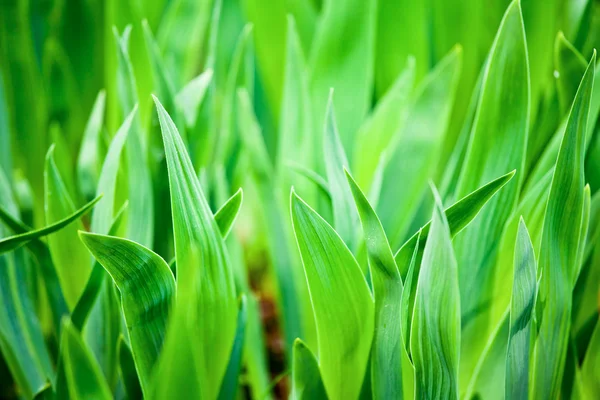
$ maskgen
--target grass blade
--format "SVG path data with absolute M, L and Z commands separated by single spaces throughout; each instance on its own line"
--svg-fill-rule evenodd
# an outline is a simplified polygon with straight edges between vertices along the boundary
M 143 394 L 142 390 L 135 366 L 134 359 L 130 348 L 123 337 L 124 336 L 120 336 L 117 344 L 118 350 L 118 361 L 120 374 L 128 399 L 132 400 L 143 399 Z
M 243 351 L 246 339 L 247 313 L 247 303 L 246 296 L 242 295 L 239 302 L 239 307 L 236 332 L 234 343 L 229 359 L 229 361 L 225 375 L 223 379 L 219 393 L 218 400 L 235 400 L 238 389 L 238 382 L 242 364 L 242 359 Z
M 236 219 L 240 211 L 243 200 L 243 190 L 240 188 L 237 192 L 226 201 L 217 211 L 214 215 L 215 221 L 223 238 L 227 238 Z
M 102 129 L 106 99 L 106 93 L 102 89 L 98 94 L 85 128 L 77 161 L 77 182 L 84 199 L 90 200 L 94 197 L 100 173 L 101 163 L 98 148 L 100 144 L 100 136 Z

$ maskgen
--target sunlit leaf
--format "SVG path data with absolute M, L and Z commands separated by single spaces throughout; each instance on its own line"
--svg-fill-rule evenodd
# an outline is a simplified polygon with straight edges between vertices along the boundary
M 292 386 L 290 398 L 297 400 L 305 399 L 307 400 L 312 399 L 325 398 L 327 397 L 320 373 L 318 363 L 310 349 L 299 339 L 294 342 L 292 362 Z
M 291 202 L 292 219 L 297 242 L 301 254 L 314 312 L 317 331 L 319 367 L 325 388 L 330 398 L 356 398 L 359 394 L 365 373 L 373 335 L 374 321 L 374 310 L 373 299 L 361 270 L 352 254 L 332 227 L 294 193 L 292 193 Z

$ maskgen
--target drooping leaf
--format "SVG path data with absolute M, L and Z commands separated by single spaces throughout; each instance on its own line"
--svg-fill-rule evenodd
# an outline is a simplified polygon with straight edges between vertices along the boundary
M 458 201 L 444 211 L 447 219 L 451 233 L 452 239 L 467 226 L 478 214 L 486 203 L 505 185 L 514 177 L 516 171 L 512 171 L 484 185 Z M 430 226 L 430 222 L 405 242 L 395 255 L 395 260 L 400 270 L 403 279 L 407 278 L 406 277 L 413 253 L 417 245 L 419 234 L 422 238 L 419 242 L 419 250 L 416 264 L 417 268 L 419 267 L 425 245 L 426 238 L 429 232 Z M 418 270 L 416 272 L 418 277 Z
M 427 239 L 417 285 L 411 333 L 411 349 L 415 370 L 415 398 L 458 398 L 458 368 L 461 331 L 460 326 L 460 300 L 457 265 L 452 246 L 450 228 L 442 207 L 440 198 L 434 187 L 435 206 L 430 229 Z
M 80 331 L 82 330 L 101 290 L 103 285 L 105 274 L 103 267 L 97 262 L 95 262 L 82 294 L 81 295 L 71 313 L 71 320 L 74 327 Z M 115 217 L 108 233 L 111 236 L 115 236 L 121 225 L 123 218 L 128 207 L 128 202 L 125 202 Z
M 404 318 L 401 301 L 403 290 L 403 283 L 390 246 L 380 221 L 370 204 L 350 174 L 346 170 L 346 177 L 361 221 L 367 252 L 375 304 L 375 328 L 371 353 L 371 385 L 373 397 L 377 399 L 401 398 L 403 393 L 402 374 L 402 353 L 403 347 L 401 329 L 402 322 Z
M 578 270 L 577 262 L 581 227 L 581 220 L 584 198 L 584 160 L 585 140 L 594 76 L 594 69 L 596 57 L 595 52 L 581 82 L 572 106 L 556 162 L 544 223 L 539 259 L 539 268 L 541 275 L 538 307 L 536 312 L 541 320 L 533 354 L 533 379 L 530 393 L 537 397 L 554 397 L 559 396 L 569 335 L 574 277 Z
M 536 263 L 533 245 L 522 217 L 519 224 L 515 250 L 513 287 L 510 311 L 510 323 L 506 361 L 505 395 L 507 399 L 518 399 L 527 398 L 529 391 L 529 369 L 530 341 L 533 312 L 537 290 Z
M 446 132 L 460 72 L 462 59 L 462 51 L 460 47 L 455 47 L 436 67 L 419 86 L 410 101 L 410 106 L 405 124 L 396 143 L 392 146 L 394 150 L 388 156 L 388 160 L 383 172 L 381 187 L 377 209 L 392 246 L 398 246 L 405 237 L 408 228 L 427 189 L 427 180 L 434 178 L 443 138 Z M 436 114 L 435 118 L 431 117 L 432 113 Z
M 325 388 L 330 398 L 356 398 L 359 394 L 365 373 L 373 335 L 374 321 L 374 307 L 372 297 L 362 272 L 352 254 L 340 237 L 327 222 L 297 196 L 292 191 L 291 202 L 292 220 L 308 284 L 316 322 L 318 346 L 319 367 Z
M 304 400 L 325 398 L 327 397 L 319 369 L 318 363 L 310 349 L 300 339 L 296 339 L 293 349 L 292 366 L 292 377 L 290 398 L 296 400 Z
M 516 205 L 524 174 L 524 168 L 530 113 L 530 95 L 529 74 L 526 41 L 520 2 L 515 0 L 507 8 L 488 56 L 469 144 L 455 194 L 459 199 L 500 174 L 516 169 L 517 176 L 496 196 L 491 200 L 486 208 L 455 242 L 456 255 L 459 267 L 459 280 L 461 292 L 462 332 L 463 343 L 460 364 L 461 384 L 467 384 L 493 327 L 489 324 L 487 318 L 494 272 L 494 264 L 504 225 Z
M 71 399 L 112 399 L 112 394 L 105 378 L 97 362 L 89 349 L 82 339 L 79 332 L 73 326 L 66 317 L 62 326 L 62 331 L 60 347 L 59 374 L 64 374 L 64 381 L 65 387 L 57 390 L 59 398 L 62 392 Z
M 193 348 L 196 353 L 193 357 L 203 394 L 210 398 L 216 396 L 227 366 L 227 362 L 234 340 L 237 315 L 237 308 L 233 274 L 228 259 L 224 243 L 198 180 L 184 144 L 172 120 L 158 100 L 154 97 L 161 126 L 169 174 L 177 268 L 177 291 L 178 303 L 166 339 L 162 360 L 166 363 L 175 362 L 176 350 L 179 345 L 174 343 L 180 340 L 181 329 L 185 330 L 187 334 L 196 338 Z M 189 374 L 190 370 L 181 370 L 170 365 L 172 375 L 160 380 L 161 394 L 169 393 L 170 378 L 177 379 L 176 375 L 182 373 Z M 186 321 L 178 321 L 185 316 Z M 176 392 L 179 388 L 172 388 Z
M 148 396 L 150 377 L 162 346 L 166 330 L 168 314 L 175 294 L 175 281 L 169 267 L 163 259 L 155 253 L 141 245 L 129 240 L 116 237 L 80 232 L 80 238 L 87 248 L 109 274 L 120 291 L 124 316 L 131 343 L 132 351 L 143 392 Z
M 70 309 L 74 307 L 83 291 L 91 271 L 89 267 L 89 256 L 84 248 L 77 243 L 77 230 L 83 229 L 83 224 L 78 221 L 63 228 L 54 234 L 49 236 L 48 241 L 50 251 L 65 298 Z M 54 160 L 54 149 L 52 145 L 46 156 L 45 179 L 45 213 L 46 223 L 49 225 L 74 212 L 75 208 Z
M 0 254 L 17 249 L 31 241 L 54 233 L 60 230 L 77 220 L 88 212 L 104 197 L 100 194 L 99 196 L 71 214 L 43 228 L 32 230 L 12 236 L 0 239 Z

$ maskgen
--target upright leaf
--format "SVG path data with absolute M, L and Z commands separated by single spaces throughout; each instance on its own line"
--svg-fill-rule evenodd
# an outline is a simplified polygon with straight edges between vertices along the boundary
M 182 318 L 185 310 L 186 320 L 171 325 L 163 353 L 171 351 L 169 340 L 176 341 L 180 340 L 175 329 L 183 327 L 194 340 L 193 351 L 198 353 L 194 355 L 203 393 L 210 399 L 216 396 L 226 369 L 228 357 L 234 340 L 237 315 L 237 304 L 232 270 L 229 263 L 225 246 L 217 225 L 201 188 L 185 146 L 172 120 L 158 100 L 154 97 L 162 132 L 169 175 L 177 268 L 177 286 L 178 302 L 174 319 Z M 168 385 L 169 381 L 165 380 L 164 384 Z
M 391 249 L 380 221 L 366 198 L 349 173 L 345 173 L 361 220 L 364 238 L 366 245 L 375 303 L 375 328 L 371 356 L 371 383 L 373 398 L 380 399 L 401 398 L 403 393 L 402 376 L 402 354 L 403 348 L 401 328 L 403 318 L 401 306 L 401 301 L 403 290 L 403 283 Z
M 452 246 L 449 225 L 443 210 L 439 196 L 434 187 L 435 206 L 430 229 L 425 248 L 417 285 L 411 332 L 411 348 L 415 371 L 415 398 L 458 398 L 458 369 L 461 329 L 460 304 L 457 265 Z
M 106 92 L 100 91 L 97 97 L 85 128 L 77 161 L 77 181 L 79 189 L 86 200 L 91 200 L 94 196 L 100 172 L 101 164 L 99 152 L 100 136 L 102 129 L 106 99 Z
M 489 204 L 481 214 L 455 243 L 456 254 L 459 267 L 463 329 L 462 339 L 464 343 L 460 361 L 461 384 L 468 382 L 492 327 L 487 322 L 494 263 L 504 225 L 516 204 L 522 180 L 529 124 L 530 104 L 529 71 L 524 28 L 520 2 L 515 0 L 508 7 L 501 23 L 486 63 L 479 100 L 469 143 L 456 194 L 460 198 L 502 173 L 515 169 L 518 176 L 503 189 Z
M 374 307 L 372 297 L 362 272 L 352 254 L 340 237 L 329 224 L 295 194 L 292 191 L 291 202 L 292 221 L 308 284 L 316 322 L 318 346 L 319 367 L 325 388 L 330 398 L 357 398 L 360 392 L 367 365 L 374 328 Z
M 168 315 L 175 293 L 175 281 L 172 273 L 165 261 L 155 253 L 139 244 L 125 239 L 109 236 L 80 232 L 80 238 L 92 254 L 111 276 L 115 284 L 120 290 L 124 317 L 131 344 L 133 356 L 143 392 L 149 395 L 149 383 L 152 371 L 162 347 L 166 329 Z
M 530 392 L 533 396 L 545 398 L 557 397 L 560 392 L 568 341 L 572 307 L 573 278 L 578 270 L 577 262 L 581 227 L 581 219 L 584 200 L 584 158 L 585 140 L 594 76 L 594 69 L 596 57 L 594 53 L 582 80 L 574 100 L 559 151 L 550 191 L 544 222 L 539 260 L 539 266 L 541 277 L 538 308 L 537 313 L 541 319 L 533 355 L 533 380 Z
M 529 363 L 531 329 L 534 306 L 537 292 L 536 263 L 533 245 L 522 217 L 519 224 L 515 247 L 513 289 L 510 311 L 510 324 L 506 362 L 505 395 L 507 399 L 520 399 L 527 398 L 529 391 Z
M 586 69 L 587 64 L 586 61 L 576 48 L 567 40 L 562 32 L 559 32 L 557 36 L 554 50 L 555 76 L 558 95 L 560 106 L 561 116 L 568 112 L 577 91 L 580 80 Z

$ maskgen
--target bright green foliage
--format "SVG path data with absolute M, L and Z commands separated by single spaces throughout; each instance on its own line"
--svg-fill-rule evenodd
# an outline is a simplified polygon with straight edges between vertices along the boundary
M 371 383 L 374 399 L 400 398 L 403 392 L 402 381 L 402 356 L 403 348 L 401 330 L 401 324 L 404 317 L 401 310 L 401 303 L 397 300 L 402 297 L 403 289 L 403 283 L 391 249 L 380 221 L 366 198 L 349 173 L 345 172 L 361 220 L 365 244 L 367 251 L 375 303 L 375 330 L 371 354 Z
M 200 355 L 194 355 L 203 393 L 210 398 L 216 395 L 225 371 L 235 332 L 237 309 L 232 273 L 221 234 L 203 193 L 182 140 L 173 122 L 159 101 L 155 99 L 162 131 L 169 174 L 177 266 L 177 310 L 172 319 L 186 318 L 183 327 L 196 342 L 195 348 Z M 175 335 L 180 332 L 173 329 L 177 324 L 172 325 L 171 341 L 177 340 Z M 173 351 L 172 347 L 166 346 L 165 352 Z
M 0 398 L 5 399 L 310 399 L 600 399 L 600 285 L 600 72 L 593 49 L 600 47 L 600 2 L 591 0 L 244 0 L 62 1 L 5 0 L 0 2 Z
M 533 380 L 530 393 L 536 396 L 547 397 L 557 397 L 560 390 L 567 348 L 572 309 L 571 294 L 576 273 L 581 226 L 581 219 L 584 201 L 584 172 L 583 168 L 586 130 L 594 76 L 594 69 L 596 57 L 594 53 L 579 87 L 573 103 L 557 159 L 545 215 L 539 259 L 539 267 L 541 278 L 537 309 L 539 330 L 535 345 L 534 356 Z
M 358 396 L 366 369 L 374 327 L 374 310 L 373 299 L 359 266 L 350 251 L 333 228 L 292 191 L 291 202 L 292 218 L 297 241 L 303 263 L 316 321 L 319 367 L 325 388 L 330 398 L 354 398 Z
M 425 248 L 416 291 L 410 344 L 415 370 L 415 398 L 458 398 L 458 366 L 460 346 L 460 298 L 459 294 L 457 265 L 452 246 L 450 235 L 450 229 L 437 192 L 434 187 L 435 206 L 430 229 Z

